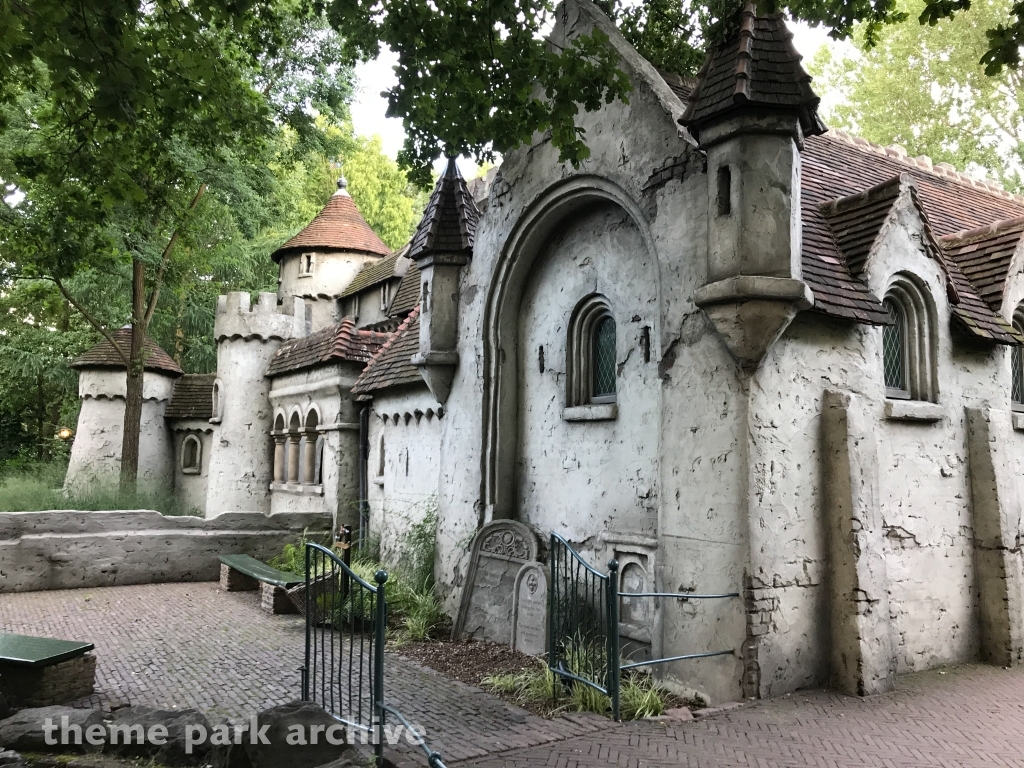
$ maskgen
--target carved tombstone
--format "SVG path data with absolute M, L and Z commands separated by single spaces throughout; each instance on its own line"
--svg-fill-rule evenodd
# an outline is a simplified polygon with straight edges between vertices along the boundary
M 521 567 L 515 581 L 513 615 L 513 629 L 512 648 L 526 654 L 535 656 L 547 652 L 548 618 L 548 578 L 547 569 L 541 563 L 527 563 Z
M 467 579 L 453 633 L 454 638 L 474 637 L 474 639 L 509 644 L 512 639 L 513 605 L 517 574 L 524 563 L 536 561 L 539 545 L 536 535 L 525 524 L 510 520 L 499 520 L 487 524 L 478 531 L 473 541 Z

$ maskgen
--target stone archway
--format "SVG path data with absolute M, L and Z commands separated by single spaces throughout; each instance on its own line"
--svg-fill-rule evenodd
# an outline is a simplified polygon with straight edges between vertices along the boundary
M 486 520 L 518 517 L 516 465 L 521 427 L 519 422 L 520 400 L 520 308 L 538 260 L 548 249 L 552 236 L 597 211 L 613 211 L 635 231 L 637 246 L 647 257 L 647 288 L 651 294 L 640 324 L 634 330 L 639 333 L 645 326 L 646 350 L 640 355 L 656 365 L 659 357 L 661 290 L 660 268 L 648 225 L 635 201 L 615 183 L 599 177 L 577 177 L 550 189 L 521 216 L 498 259 L 488 296 L 484 320 L 484 369 L 482 478 Z M 660 428 L 655 418 L 646 441 L 656 456 L 660 440 Z M 654 408 L 660 412 L 660 387 L 654 387 Z M 624 315 L 629 322 L 635 313 Z

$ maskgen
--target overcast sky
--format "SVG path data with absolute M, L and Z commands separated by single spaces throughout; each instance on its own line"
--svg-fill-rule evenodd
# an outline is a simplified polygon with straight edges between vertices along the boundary
M 384 152 L 394 159 L 401 146 L 405 136 L 401 120 L 385 118 L 387 103 L 379 94 L 393 85 L 396 81 L 393 69 L 398 57 L 387 48 L 379 58 L 369 63 L 357 65 L 357 96 L 351 110 L 356 133 L 366 136 L 380 135 Z M 828 38 L 825 30 L 812 28 L 802 23 L 790 23 L 796 47 L 803 54 L 805 63 L 811 61 L 822 45 L 835 43 Z M 459 163 L 464 173 L 468 173 L 471 168 Z

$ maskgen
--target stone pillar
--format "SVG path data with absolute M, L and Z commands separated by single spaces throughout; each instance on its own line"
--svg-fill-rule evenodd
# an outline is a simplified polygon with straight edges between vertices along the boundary
M 275 483 L 283 483 L 285 479 L 286 456 L 285 435 L 275 435 L 274 439 L 275 443 L 274 454 L 273 478 Z
M 967 408 L 969 471 L 973 517 L 975 569 L 979 599 L 981 660 L 999 666 L 1015 666 L 1021 663 L 1024 651 L 1021 575 L 1021 549 L 1018 541 L 1021 513 L 1006 437 L 1010 433 L 1009 414 L 1001 410 L 986 408 Z
M 301 435 L 297 433 L 293 433 L 288 436 L 288 447 L 287 451 L 288 465 L 287 483 L 299 483 L 300 445 Z
M 847 393 L 826 389 L 823 399 L 822 420 L 822 457 L 824 464 L 823 508 L 830 563 L 831 662 L 833 685 L 847 694 L 868 695 L 892 689 L 896 668 L 896 659 L 893 651 L 888 600 L 888 582 L 881 527 L 877 453 L 872 429 L 861 400 Z
M 305 433 L 305 441 L 303 449 L 302 483 L 307 484 L 313 484 L 315 480 L 316 453 L 317 433 L 313 431 Z

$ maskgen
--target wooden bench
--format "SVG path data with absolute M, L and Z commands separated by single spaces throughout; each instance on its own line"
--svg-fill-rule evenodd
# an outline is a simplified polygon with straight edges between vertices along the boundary
M 94 649 L 94 644 L 6 633 L 0 633 L 0 691 L 10 704 L 16 707 L 41 707 L 69 702 L 92 694 L 94 690 L 96 659 L 90 652 Z
M 286 590 L 304 582 L 304 577 L 274 568 L 248 555 L 224 555 L 219 557 L 221 565 L 221 587 L 226 591 L 237 591 L 260 590 L 260 603 L 262 608 L 272 614 L 295 613 L 296 609 L 288 595 Z

